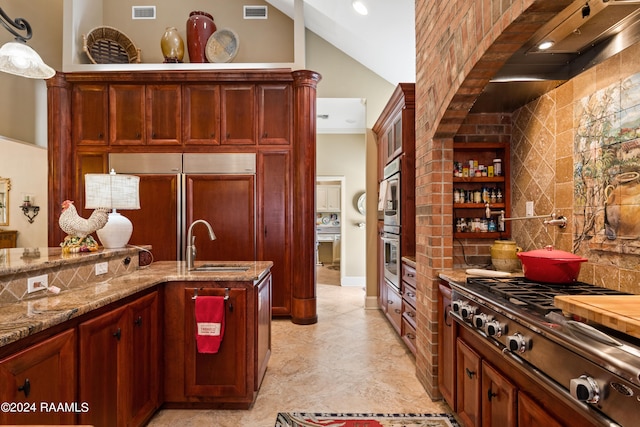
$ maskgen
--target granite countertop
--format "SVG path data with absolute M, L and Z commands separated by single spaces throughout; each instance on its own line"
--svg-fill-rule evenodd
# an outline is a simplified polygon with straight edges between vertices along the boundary
M 401 259 L 401 261 L 414 268 L 416 268 L 416 261 L 415 256 L 402 256 Z
M 153 263 L 132 273 L 56 294 L 50 293 L 38 298 L 0 306 L 0 348 L 21 339 L 132 295 L 161 283 L 175 281 L 226 281 L 257 282 L 264 277 L 273 265 L 272 261 L 248 261 L 244 262 L 234 261 L 226 264 L 240 265 L 250 267 L 245 271 L 231 271 L 197 272 L 187 270 L 184 262 L 163 261 Z M 196 262 L 196 267 L 207 262 Z

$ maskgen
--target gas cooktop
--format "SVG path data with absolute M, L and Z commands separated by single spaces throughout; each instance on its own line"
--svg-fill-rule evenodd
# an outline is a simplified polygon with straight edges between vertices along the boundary
M 623 292 L 600 287 L 582 282 L 575 282 L 568 284 L 541 283 L 529 280 L 523 277 L 499 278 L 475 277 L 468 277 L 467 285 L 489 293 L 494 297 L 502 299 L 520 307 L 527 308 L 543 315 L 551 311 L 561 310 L 554 306 L 554 297 L 560 295 L 624 295 Z

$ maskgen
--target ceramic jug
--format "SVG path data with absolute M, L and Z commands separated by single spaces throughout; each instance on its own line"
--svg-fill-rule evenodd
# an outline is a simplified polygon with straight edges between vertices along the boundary
M 175 27 L 167 27 L 161 39 L 161 48 L 164 58 L 164 63 L 175 63 L 182 62 L 184 55 L 184 44 L 183 40 Z
M 523 249 L 517 246 L 515 241 L 507 240 L 496 240 L 490 249 L 492 264 L 499 271 L 510 272 L 514 272 L 521 269 L 521 263 L 517 255 L 518 251 L 519 253 Z

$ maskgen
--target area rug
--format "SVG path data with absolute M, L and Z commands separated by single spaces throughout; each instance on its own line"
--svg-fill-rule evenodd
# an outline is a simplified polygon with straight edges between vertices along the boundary
M 451 414 L 399 414 L 371 413 L 290 413 L 279 413 L 274 427 L 459 427 L 459 425 Z

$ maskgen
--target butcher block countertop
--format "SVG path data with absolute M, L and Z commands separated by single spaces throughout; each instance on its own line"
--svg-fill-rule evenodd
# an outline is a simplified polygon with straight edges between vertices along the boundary
M 554 304 L 565 312 L 579 316 L 615 330 L 640 338 L 640 295 L 610 295 L 606 296 L 594 295 L 580 295 L 572 296 L 556 296 L 554 300 Z
M 146 267 L 141 267 L 132 273 L 73 289 L 66 290 L 58 294 L 49 293 L 37 298 L 9 304 L 0 304 L 0 347 L 4 346 L 102 307 L 163 283 L 179 281 L 193 281 L 252 282 L 256 283 L 268 273 L 273 264 L 271 261 L 233 261 L 233 265 L 242 265 L 250 268 L 246 271 L 232 271 L 196 272 L 187 270 L 184 262 L 162 261 L 153 263 Z M 196 267 L 206 263 L 205 261 L 196 261 Z

